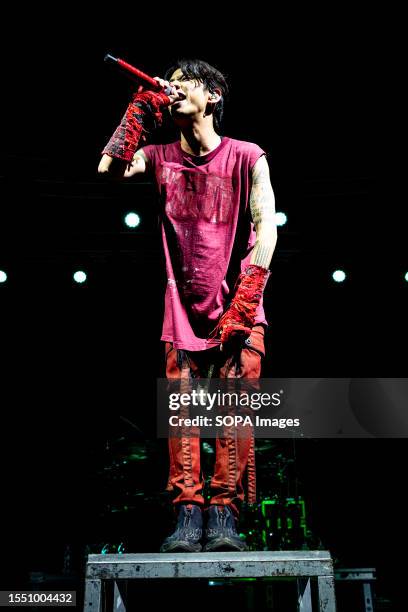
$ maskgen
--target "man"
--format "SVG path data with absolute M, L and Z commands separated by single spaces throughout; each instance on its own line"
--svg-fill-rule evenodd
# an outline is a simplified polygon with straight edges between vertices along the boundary
M 181 60 L 166 73 L 168 80 L 156 78 L 163 88 L 171 87 L 172 94 L 141 92 L 135 96 L 119 126 L 106 147 L 98 171 L 126 178 L 147 172 L 154 174 L 160 197 L 161 225 L 168 280 L 165 298 L 165 313 L 161 340 L 165 341 L 166 373 L 167 379 L 200 378 L 259 378 L 264 354 L 264 332 L 266 324 L 261 298 L 269 275 L 269 266 L 277 240 L 274 199 L 265 152 L 255 144 L 221 136 L 220 128 L 227 85 L 225 78 L 217 69 L 200 60 Z M 231 436 L 226 432 L 225 437 L 217 437 L 214 474 L 211 480 L 211 497 L 208 508 L 204 508 L 203 488 L 204 481 L 200 465 L 200 441 L 198 436 L 169 436 L 170 471 L 168 489 L 174 493 L 173 503 L 178 515 L 176 530 L 162 543 L 161 552 L 187 551 L 214 550 L 246 550 L 246 544 L 236 533 L 240 505 L 244 498 L 243 479 L 247 470 L 248 501 L 255 501 L 254 438 Z M 180 140 L 166 145 L 148 145 L 136 150 L 153 118 L 160 123 L 162 111 L 167 108 L 180 133 Z M 203 516 L 207 519 L 203 542 Z

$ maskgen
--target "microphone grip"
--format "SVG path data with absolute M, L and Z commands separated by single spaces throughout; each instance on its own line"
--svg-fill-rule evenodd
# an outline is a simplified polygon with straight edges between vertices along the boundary
M 173 88 L 169 87 L 162 87 L 156 80 L 123 60 L 115 57 L 110 54 L 106 54 L 104 58 L 104 62 L 111 64 L 115 64 L 127 72 L 135 76 L 146 84 L 155 91 L 163 91 L 166 95 L 170 95 L 175 93 Z

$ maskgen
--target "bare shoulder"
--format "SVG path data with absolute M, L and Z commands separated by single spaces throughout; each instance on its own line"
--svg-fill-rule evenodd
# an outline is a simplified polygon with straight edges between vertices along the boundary
M 254 165 L 252 169 L 252 179 L 254 183 L 264 180 L 269 179 L 270 174 L 269 170 L 269 166 L 265 155 L 261 155 Z

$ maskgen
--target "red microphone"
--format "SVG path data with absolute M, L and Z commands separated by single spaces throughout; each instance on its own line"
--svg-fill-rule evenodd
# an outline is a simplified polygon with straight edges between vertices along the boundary
M 105 63 L 114 64 L 118 66 L 126 72 L 128 76 L 132 76 L 138 80 L 144 82 L 145 85 L 148 85 L 148 89 L 152 89 L 155 91 L 163 91 L 167 95 L 176 95 L 175 89 L 170 87 L 162 87 L 157 81 L 140 70 L 121 59 L 115 57 L 110 54 L 106 54 L 104 58 Z

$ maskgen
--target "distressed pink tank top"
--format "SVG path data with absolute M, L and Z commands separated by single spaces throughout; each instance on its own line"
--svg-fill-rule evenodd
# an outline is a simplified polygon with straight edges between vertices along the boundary
M 240 273 L 249 263 L 256 237 L 249 209 L 249 199 L 252 169 L 258 158 L 265 153 L 257 144 L 224 137 L 216 149 L 203 156 L 193 156 L 183 151 L 179 141 L 164 145 L 147 145 L 142 148 L 154 173 L 160 199 L 160 217 L 167 276 L 162 340 L 172 342 L 175 348 L 193 351 L 201 351 L 219 344 L 219 339 L 208 339 L 228 303 L 236 281 Z M 256 323 L 266 323 L 262 302 L 257 311 Z

